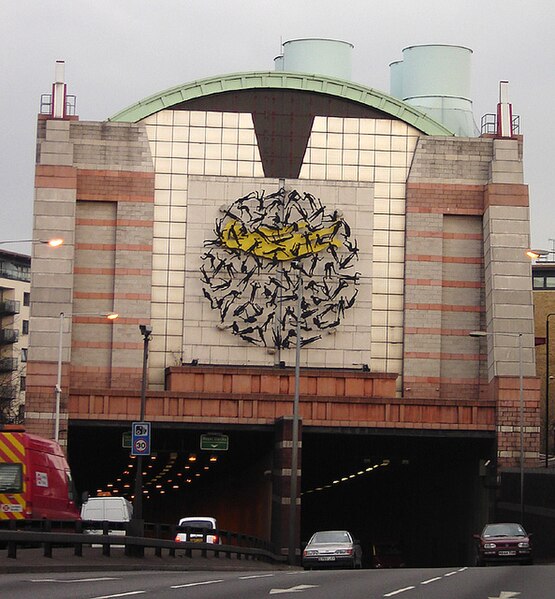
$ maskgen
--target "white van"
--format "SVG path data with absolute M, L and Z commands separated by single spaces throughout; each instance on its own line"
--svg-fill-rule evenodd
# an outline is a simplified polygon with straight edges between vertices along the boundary
M 131 503 L 123 497 L 108 497 L 104 496 L 90 498 L 82 505 L 81 512 L 81 516 L 82 520 L 94 521 L 101 523 L 104 521 L 126 523 L 131 520 L 133 512 L 133 507 Z M 102 534 L 102 526 L 98 528 L 92 529 L 88 528 L 86 532 L 92 534 Z M 115 530 L 109 530 L 109 534 L 116 534 L 125 535 L 125 530 Z

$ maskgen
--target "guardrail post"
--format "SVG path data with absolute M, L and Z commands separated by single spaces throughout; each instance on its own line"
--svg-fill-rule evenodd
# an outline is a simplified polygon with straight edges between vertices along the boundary
M 7 557 L 11 559 L 16 559 L 17 557 L 17 545 L 16 541 L 9 541 L 7 542 L 8 552 Z
M 109 541 L 108 543 L 103 543 L 102 546 L 102 552 L 103 556 L 105 556 L 109 557 L 111 548 Z M 107 521 L 103 521 L 102 526 L 102 534 L 106 536 L 110 535 L 109 534 L 109 522 Z
M 82 557 L 83 555 L 83 544 L 80 542 L 76 542 L 74 546 L 74 555 L 78 557 Z
M 203 529 L 202 536 L 202 541 L 203 545 L 206 545 L 207 541 L 207 536 L 206 529 Z M 207 552 L 206 548 L 203 548 L 201 551 L 201 556 L 204 558 L 208 557 L 207 556 Z
M 230 531 L 226 531 L 226 543 L 227 545 L 231 545 L 231 540 L 232 536 Z M 231 559 L 231 552 L 226 552 L 226 557 L 229 559 Z
M 46 557 L 51 558 L 52 556 L 52 543 L 47 541 L 43 543 L 43 556 Z

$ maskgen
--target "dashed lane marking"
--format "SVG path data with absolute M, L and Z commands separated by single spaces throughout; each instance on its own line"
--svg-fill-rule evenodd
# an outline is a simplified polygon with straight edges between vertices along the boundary
M 198 582 L 190 583 L 179 585 L 174 585 L 169 588 L 175 589 L 186 588 L 204 585 L 214 584 L 224 582 L 222 578 L 217 580 L 211 580 Z
M 415 588 L 414 586 L 409 586 L 407 587 L 390 592 L 391 593 L 384 594 L 384 597 L 389 597 L 402 593 L 406 591 L 411 590 Z
M 138 591 L 133 591 L 116 594 L 106 595 L 94 597 L 90 599 L 115 599 L 115 598 L 131 596 L 134 595 L 143 594 L 147 591 L 141 590 L 136 590 Z
M 442 578 L 440 575 L 439 577 L 435 577 L 427 580 L 425 581 L 423 581 L 419 584 L 426 585 L 436 581 L 441 580 Z
M 35 583 L 49 582 L 62 583 L 70 583 L 93 582 L 107 581 L 116 580 L 120 579 L 116 577 L 97 577 L 95 578 L 69 579 L 58 579 L 54 578 L 36 579 L 31 579 L 30 582 Z

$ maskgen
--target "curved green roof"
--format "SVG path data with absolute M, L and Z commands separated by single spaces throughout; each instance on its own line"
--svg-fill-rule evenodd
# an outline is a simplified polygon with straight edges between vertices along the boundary
M 186 101 L 210 95 L 234 91 L 253 89 L 282 89 L 314 92 L 345 99 L 365 105 L 390 115 L 403 121 L 428 135 L 453 136 L 454 133 L 422 112 L 398 99 L 376 90 L 348 81 L 316 75 L 278 71 L 268 72 L 248 72 L 212 77 L 180 85 L 146 98 L 112 116 L 107 120 L 115 122 L 137 122 L 155 113 Z

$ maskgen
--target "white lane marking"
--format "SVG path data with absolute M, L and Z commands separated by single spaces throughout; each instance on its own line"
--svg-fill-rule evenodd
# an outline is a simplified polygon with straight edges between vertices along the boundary
M 491 597 L 487 599 L 510 599 L 516 596 L 522 594 L 519 592 L 513 592 L 501 591 L 499 597 Z
M 186 588 L 204 585 L 206 585 L 224 582 L 223 578 L 217 580 L 213 580 L 198 582 L 191 583 L 179 585 L 174 585 L 169 588 L 175 589 Z
M 442 577 L 436 577 L 429 579 L 425 581 L 423 581 L 419 584 L 426 585 L 431 583 L 442 579 Z
M 462 572 L 467 570 L 469 568 L 467 567 L 463 567 L 459 569 L 458 572 Z
M 446 577 L 449 577 L 454 575 L 458 573 L 458 571 L 454 571 L 447 573 L 442 576 Z
M 389 597 L 402 593 L 406 591 L 411 590 L 415 588 L 414 586 L 411 586 L 400 589 L 399 589 L 383 595 L 385 597 Z
M 274 574 L 270 573 L 268 574 L 253 575 L 245 576 L 240 576 L 239 579 L 242 580 L 255 579 L 267 577 L 271 577 L 275 576 Z
M 90 599 L 111 599 L 120 597 L 124 597 L 134 595 L 143 594 L 147 591 L 141 590 L 137 590 L 139 591 L 133 591 L 122 593 L 109 595 L 99 596 L 97 596 Z
M 43 579 L 31 579 L 30 582 L 36 583 L 45 582 L 68 583 L 92 582 L 101 581 L 120 580 L 116 577 L 99 577 L 97 578 L 70 579 L 57 579 L 53 578 Z
M 271 589 L 269 593 L 270 594 L 294 593 L 301 592 L 308 589 L 314 588 L 318 588 L 319 585 L 297 585 L 299 586 L 292 587 L 288 589 Z

